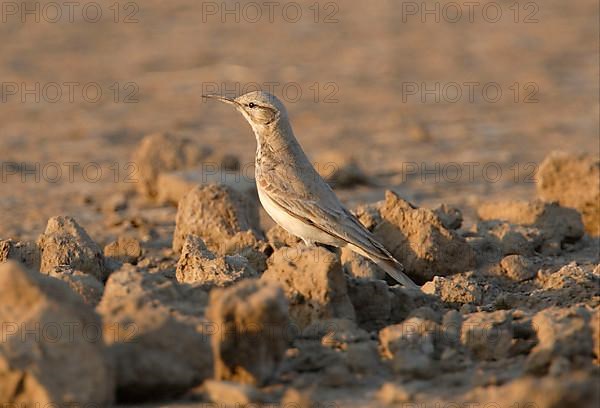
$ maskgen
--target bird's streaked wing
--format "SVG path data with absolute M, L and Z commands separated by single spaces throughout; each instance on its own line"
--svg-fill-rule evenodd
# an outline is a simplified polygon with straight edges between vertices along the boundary
M 289 179 L 284 181 L 273 180 L 271 176 L 278 177 L 273 173 L 269 176 L 270 182 L 261 183 L 262 189 L 275 203 L 292 216 L 321 230 L 326 233 L 358 247 L 371 256 L 384 260 L 395 260 L 391 254 L 378 242 L 370 231 L 351 213 L 340 203 L 334 193 L 324 181 L 320 180 L 314 183 L 320 188 L 317 194 L 303 194 L 290 189 L 282 190 L 277 186 L 293 186 Z

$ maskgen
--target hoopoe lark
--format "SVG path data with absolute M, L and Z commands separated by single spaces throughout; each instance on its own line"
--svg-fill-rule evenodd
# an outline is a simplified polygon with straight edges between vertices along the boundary
M 253 129 L 257 142 L 255 176 L 259 198 L 264 208 L 274 221 L 290 233 L 301 238 L 307 244 L 320 243 L 336 247 L 348 246 L 351 250 L 372 260 L 403 286 L 411 288 L 419 287 L 403 273 L 404 268 L 359 220 L 344 207 L 328 184 L 319 175 L 307 157 L 294 135 L 285 106 L 274 96 L 264 91 L 254 91 L 235 98 L 229 98 L 219 95 L 203 95 L 207 98 L 213 98 L 232 105 L 243 115 Z

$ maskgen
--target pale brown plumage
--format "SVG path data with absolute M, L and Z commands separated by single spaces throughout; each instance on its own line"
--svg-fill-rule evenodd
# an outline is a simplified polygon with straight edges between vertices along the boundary
M 252 126 L 257 139 L 256 170 L 256 182 L 261 202 L 273 219 L 289 232 L 300 237 L 308 244 L 316 242 L 339 247 L 348 245 L 353 251 L 369 258 L 383 268 L 388 274 L 405 287 L 418 288 L 404 273 L 404 268 L 374 236 L 351 212 L 346 209 L 329 186 L 316 171 L 306 156 L 296 139 L 290 126 L 285 108 L 280 101 L 268 93 L 258 91 L 246 94 L 234 99 L 230 99 L 217 96 L 210 96 L 235 105 Z

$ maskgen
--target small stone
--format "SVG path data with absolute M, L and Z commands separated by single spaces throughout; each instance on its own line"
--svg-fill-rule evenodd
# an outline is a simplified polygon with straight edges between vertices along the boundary
M 463 221 L 463 217 L 461 211 L 457 208 L 444 203 L 434 210 L 434 213 L 438 216 L 444 227 L 451 230 L 455 230 L 460 228 Z
M 531 279 L 536 276 L 537 270 L 534 263 L 521 255 L 510 255 L 502 258 L 500 265 L 502 270 L 508 278 L 520 282 Z
M 142 250 L 141 243 L 136 238 L 123 236 L 119 236 L 118 239 L 105 246 L 104 251 L 104 256 L 123 263 L 136 264 L 142 255 Z

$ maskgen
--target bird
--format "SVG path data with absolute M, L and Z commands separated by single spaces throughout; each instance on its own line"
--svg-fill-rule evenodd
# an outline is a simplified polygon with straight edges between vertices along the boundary
M 216 94 L 201 95 L 205 98 L 217 100 L 233 106 L 239 111 L 250 125 L 255 135 L 257 144 L 255 160 L 255 177 L 258 194 L 261 204 L 272 219 L 289 233 L 302 239 L 307 246 L 322 244 L 335 247 L 347 246 L 350 250 L 370 259 L 402 286 L 411 289 L 419 288 L 404 272 L 404 267 L 350 211 L 343 205 L 329 185 L 325 182 L 313 166 L 295 136 L 284 104 L 275 96 L 267 92 L 258 90 L 246 93 L 234 98 Z

